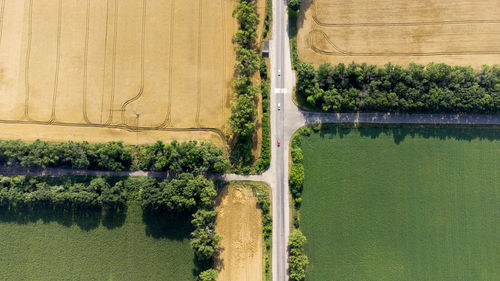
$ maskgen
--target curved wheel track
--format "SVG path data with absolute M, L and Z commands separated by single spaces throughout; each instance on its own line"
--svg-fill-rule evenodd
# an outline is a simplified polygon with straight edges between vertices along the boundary
M 323 22 L 318 19 L 317 12 L 317 5 L 316 1 L 313 1 L 313 11 L 312 18 L 315 23 L 320 26 L 325 27 L 374 27 L 397 26 L 415 26 L 438 25 L 447 25 L 470 24 L 483 24 L 500 23 L 500 20 L 484 20 L 480 19 L 476 20 L 471 20 L 435 21 L 411 22 L 392 22 L 370 23 L 366 22 L 362 23 L 329 23 Z
M 57 42 L 56 61 L 56 65 L 54 81 L 52 99 L 52 105 L 51 116 L 49 120 L 48 119 L 48 123 L 52 123 L 55 121 L 56 117 L 56 111 L 57 93 L 59 82 L 60 59 L 61 34 L 62 24 L 62 0 L 59 0 L 58 5 L 58 14 L 57 37 Z
M 147 0 L 142 0 L 142 12 L 141 23 L 142 27 L 141 32 L 141 41 L 140 46 L 141 44 L 140 58 L 141 62 L 140 63 L 141 67 L 140 72 L 140 87 L 138 93 L 133 97 L 127 100 L 122 104 L 121 109 L 121 123 L 126 124 L 125 117 L 125 111 L 127 106 L 131 103 L 139 99 L 143 95 L 144 89 L 144 76 L 145 69 L 144 71 L 145 41 L 145 35 L 146 29 L 145 24 L 147 13 Z
M 366 52 L 349 52 L 340 48 L 333 43 L 325 32 L 317 29 L 314 29 L 309 32 L 307 40 L 310 48 L 315 52 L 319 54 L 325 55 L 346 56 L 432 56 L 455 55 L 483 55 L 500 54 L 500 51 L 470 51 L 448 52 L 372 52 L 374 53 Z M 335 51 L 329 51 L 323 50 L 315 46 L 314 41 L 312 37 L 313 34 L 319 34 L 328 44 L 332 46 Z

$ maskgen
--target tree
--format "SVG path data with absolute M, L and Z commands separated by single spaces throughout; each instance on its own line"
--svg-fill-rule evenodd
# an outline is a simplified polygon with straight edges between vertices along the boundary
M 231 107 L 231 111 L 232 113 L 229 119 L 230 126 L 234 133 L 239 135 L 243 137 L 250 136 L 255 132 L 256 126 L 254 121 L 257 114 L 257 109 L 256 111 L 254 99 L 245 95 L 242 95 L 238 97 L 236 104 L 235 102 Z
M 236 63 L 235 67 L 237 72 L 239 76 L 243 76 L 250 77 L 258 70 L 260 65 L 260 56 L 255 50 L 245 48 L 241 46 L 236 48 Z
M 256 29 L 256 27 L 260 21 L 259 17 L 258 16 L 255 12 L 254 6 L 253 2 L 245 1 L 241 1 L 237 6 L 232 15 L 237 19 L 240 24 L 240 29 L 249 31 L 253 29 Z
M 300 230 L 294 230 L 289 236 L 289 240 L 288 244 L 289 248 L 289 259 L 288 259 L 290 271 L 290 280 L 299 281 L 305 279 L 305 270 L 309 262 L 307 257 L 304 253 L 304 245 L 306 242 L 306 237 L 302 234 Z
M 217 270 L 213 269 L 209 269 L 200 273 L 199 277 L 197 278 L 201 281 L 216 281 L 219 272 Z
M 291 10 L 298 11 L 300 9 L 301 1 L 302 0 L 288 0 L 288 6 Z

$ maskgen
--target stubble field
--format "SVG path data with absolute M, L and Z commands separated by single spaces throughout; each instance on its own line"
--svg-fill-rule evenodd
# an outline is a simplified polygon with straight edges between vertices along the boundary
M 451 1 L 427 0 L 422 1 L 390 0 L 375 1 L 365 0 L 344 1 L 314 0 L 303 0 L 298 25 L 299 30 L 297 39 L 299 59 L 306 62 L 317 64 L 328 61 L 333 64 L 356 62 L 383 65 L 388 62 L 405 65 L 411 62 L 426 64 L 430 62 L 439 62 L 458 65 L 471 65 L 477 69 L 484 64 L 500 64 L 500 33 L 496 32 L 500 29 L 500 7 L 496 0 L 482 0 L 478 1 L 468 0 Z
M 498 226 L 500 197 L 500 134 L 497 130 L 479 129 L 412 129 L 408 128 L 396 129 L 366 128 L 357 130 L 324 130 L 303 139 L 305 177 L 301 215 L 301 228 L 308 240 L 304 248 L 310 260 L 306 280 L 496 280 L 500 278 L 500 272 L 497 262 L 500 258 L 500 239 Z
M 170 140 L 200 139 L 223 144 L 229 110 L 231 83 L 235 58 L 231 38 L 237 26 L 231 15 L 235 1 L 124 0 L 48 0 L 0 1 L 0 95 L 0 130 L 5 133 L 4 138 L 18 138 L 29 140 L 40 138 L 57 141 L 70 140 L 106 141 L 120 139 L 128 143 L 149 143 L 157 139 Z

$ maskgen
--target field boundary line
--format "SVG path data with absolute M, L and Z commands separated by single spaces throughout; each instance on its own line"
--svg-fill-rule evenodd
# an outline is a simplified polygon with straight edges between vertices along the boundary
M 59 81 L 60 56 L 61 35 L 62 23 L 62 0 L 59 0 L 58 9 L 58 17 L 57 34 L 56 61 L 56 65 L 54 81 L 52 99 L 52 110 L 50 120 L 49 118 L 48 123 L 52 123 L 55 121 L 56 115 L 56 107 L 57 93 Z
M 112 121 L 114 112 L 113 109 L 114 102 L 115 88 L 116 60 L 116 47 L 117 41 L 118 9 L 118 0 L 114 0 L 114 5 L 115 10 L 114 17 L 113 37 L 112 66 L 111 88 L 110 106 L 109 104 L 109 107 L 108 120 L 103 124 L 107 125 L 110 125 Z M 104 91 L 103 94 L 104 96 Z
M 140 87 L 138 93 L 133 97 L 127 100 L 122 104 L 121 109 L 121 123 L 126 124 L 125 115 L 125 111 L 127 106 L 131 103 L 138 100 L 143 94 L 144 90 L 144 72 L 145 72 L 144 68 L 145 60 L 144 56 L 145 52 L 145 35 L 146 29 L 145 24 L 147 13 L 146 15 L 147 7 L 147 0 L 142 0 L 143 5 L 142 6 L 142 13 L 141 26 L 142 24 L 141 33 L 141 47 L 140 56 L 141 64 L 140 62 L 141 67 L 140 72 Z
M 198 23 L 198 35 L 197 62 L 197 105 L 195 119 L 195 123 L 197 127 L 200 127 L 199 117 L 200 113 L 201 93 L 201 51 L 202 53 L 201 46 L 202 36 L 201 32 L 202 24 L 202 0 L 201 0 L 197 2 L 199 3 Z
M 29 94 L 30 90 L 29 85 L 29 72 L 30 64 L 32 36 L 32 28 L 33 0 L 29 0 L 28 15 L 28 24 L 27 45 L 25 63 L 25 103 L 24 114 L 22 118 L 20 119 L 24 119 L 31 120 L 29 116 L 29 98 L 30 98 Z
M 86 11 L 86 18 L 85 39 L 84 54 L 83 87 L 83 116 L 86 123 L 91 123 L 88 117 L 87 112 L 87 78 L 88 64 L 87 66 L 88 58 L 88 52 L 89 36 L 89 32 L 90 10 L 90 0 L 87 0 Z
M 323 22 L 318 19 L 317 13 L 317 9 L 318 4 L 313 0 L 313 9 L 312 18 L 315 23 L 320 26 L 325 27 L 354 27 L 358 26 L 363 27 L 373 27 L 396 26 L 414 26 L 437 25 L 449 25 L 468 24 L 472 24 L 476 23 L 483 24 L 500 23 L 500 20 L 470 20 L 438 21 L 410 22 L 400 22 L 370 23 L 366 22 L 356 23 L 331 23 Z
M 308 37 L 308 44 L 311 49 L 315 52 L 324 55 L 347 56 L 432 56 L 455 55 L 481 55 L 500 54 L 500 51 L 470 51 L 448 52 L 385 52 L 373 53 L 349 52 L 340 48 L 333 43 L 325 32 L 318 29 L 314 29 L 309 32 Z M 315 46 L 315 45 L 311 36 L 316 33 L 318 33 L 337 51 L 329 51 L 323 50 Z

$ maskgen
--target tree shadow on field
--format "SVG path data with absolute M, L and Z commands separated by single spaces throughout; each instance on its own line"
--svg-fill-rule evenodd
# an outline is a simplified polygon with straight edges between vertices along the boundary
M 119 208 L 117 208 L 105 209 L 102 218 L 102 225 L 108 229 L 113 229 L 118 228 L 124 225 L 126 219 L 127 211 L 127 206 L 123 206 Z
M 45 224 L 54 222 L 66 227 L 77 225 L 81 230 L 88 231 L 98 228 L 102 220 L 103 226 L 109 229 L 120 227 L 124 224 L 126 215 L 126 210 L 119 210 L 103 212 L 100 208 L 79 209 L 71 208 L 57 208 L 43 204 L 37 204 L 39 205 L 29 207 L 25 206 L 5 206 L 0 208 L 0 222 L 9 223 L 16 223 L 22 225 L 33 223 L 41 221 Z
M 142 217 L 143 221 L 146 225 L 146 235 L 150 236 L 154 238 L 166 238 L 170 240 L 183 240 L 187 238 L 190 238 L 190 234 L 194 229 L 191 223 L 192 216 L 187 214 L 175 215 L 164 213 L 153 213 L 144 211 Z
M 500 129 L 496 126 L 481 126 L 472 127 L 468 126 L 446 125 L 386 125 L 364 124 L 359 124 L 357 129 L 361 137 L 367 137 L 375 139 L 382 135 L 392 136 L 395 144 L 399 144 L 408 137 L 414 138 L 419 137 L 427 139 L 432 138 L 436 138 L 442 140 L 452 139 L 462 141 L 483 140 L 496 141 L 500 140 Z M 342 138 L 353 131 L 354 126 L 346 127 L 346 125 L 324 124 L 319 132 L 320 138 L 332 138 L 337 137 Z
M 303 27 L 305 19 L 305 13 L 311 8 L 313 0 L 302 0 L 301 3 L 298 17 L 297 18 L 297 29 L 301 29 Z

